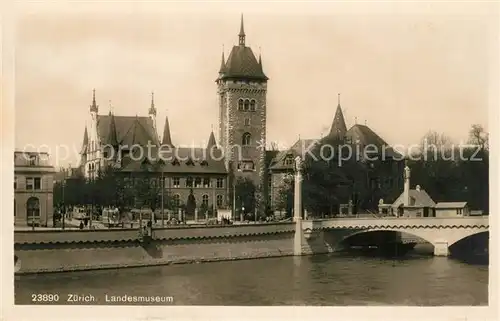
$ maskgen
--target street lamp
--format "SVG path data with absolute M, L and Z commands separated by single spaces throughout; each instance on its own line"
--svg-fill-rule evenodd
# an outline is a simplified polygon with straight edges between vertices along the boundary
M 164 173 L 164 169 L 162 165 L 161 170 L 161 184 L 160 184 L 162 189 L 161 198 L 161 213 L 162 211 L 161 221 L 162 229 L 164 226 L 164 196 L 165 186 Z
M 65 227 L 65 219 L 66 213 L 65 194 L 65 190 L 66 174 L 66 170 L 67 169 L 63 168 L 63 172 L 62 191 L 62 200 L 63 204 L 62 215 L 62 228 L 64 231 Z
M 233 171 L 233 207 L 233 216 L 234 216 L 233 220 L 237 219 L 236 218 L 236 174 L 235 176 Z M 242 172 L 242 170 L 240 169 L 235 170 L 238 172 Z

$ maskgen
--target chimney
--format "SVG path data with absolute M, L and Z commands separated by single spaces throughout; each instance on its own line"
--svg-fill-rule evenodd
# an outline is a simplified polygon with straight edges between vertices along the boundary
M 404 169 L 404 184 L 403 199 L 403 203 L 405 207 L 410 205 L 410 169 L 407 165 Z

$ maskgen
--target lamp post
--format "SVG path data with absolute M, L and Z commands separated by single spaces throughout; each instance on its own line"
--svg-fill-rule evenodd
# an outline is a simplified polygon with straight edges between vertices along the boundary
M 161 210 L 162 214 L 161 219 L 161 226 L 164 227 L 164 194 L 165 188 L 164 171 L 163 167 L 162 165 L 161 172 L 161 186 L 162 190 L 161 197 Z
M 233 171 L 233 216 L 234 216 L 233 220 L 237 219 L 236 218 L 236 174 L 235 176 Z M 235 171 L 240 172 L 241 172 L 241 169 L 238 169 Z
M 63 168 L 63 172 L 62 191 L 62 200 L 63 204 L 62 215 L 62 228 L 64 231 L 65 227 L 65 221 L 66 211 L 65 196 L 65 192 L 66 174 L 66 170 L 67 169 Z

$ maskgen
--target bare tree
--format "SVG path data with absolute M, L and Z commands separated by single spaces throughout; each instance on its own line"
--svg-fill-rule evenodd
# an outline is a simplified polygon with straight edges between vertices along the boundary
M 484 130 L 483 126 L 478 124 L 474 124 L 469 132 L 469 143 L 475 145 L 479 147 L 483 150 L 488 150 L 489 148 L 489 134 Z

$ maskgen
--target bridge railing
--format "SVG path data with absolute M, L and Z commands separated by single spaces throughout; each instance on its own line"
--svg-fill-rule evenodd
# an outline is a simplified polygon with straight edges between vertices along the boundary
M 467 216 L 465 217 L 449 217 L 445 218 L 427 217 L 385 217 L 381 218 L 365 217 L 362 218 L 342 217 L 326 219 L 314 219 L 303 221 L 304 228 L 345 228 L 350 227 L 355 228 L 359 227 L 392 226 L 452 226 L 489 226 L 489 216 Z

